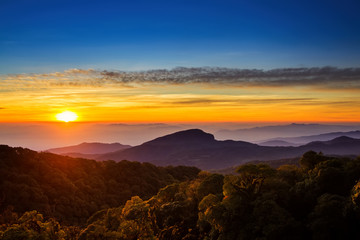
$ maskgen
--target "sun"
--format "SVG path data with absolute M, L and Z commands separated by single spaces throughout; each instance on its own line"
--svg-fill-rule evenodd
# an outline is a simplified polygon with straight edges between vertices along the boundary
M 67 122 L 75 121 L 78 117 L 76 113 L 69 111 L 64 111 L 64 112 L 57 114 L 56 117 L 57 120 Z

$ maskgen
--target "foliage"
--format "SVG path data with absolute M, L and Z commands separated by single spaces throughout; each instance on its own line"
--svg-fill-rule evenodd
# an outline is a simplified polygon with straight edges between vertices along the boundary
M 172 183 L 195 178 L 200 169 L 190 167 L 157 167 L 151 164 L 125 161 L 118 162 L 110 161 L 98 162 L 91 160 L 66 157 L 45 152 L 39 153 L 24 148 L 11 148 L 0 144 L 0 213 L 4 213 L 0 219 L 0 223 L 9 223 L 9 219 L 4 219 L 7 215 L 6 209 L 12 208 L 13 212 L 21 214 L 27 211 L 34 210 L 40 211 L 47 217 L 54 217 L 62 223 L 76 225 L 84 225 L 89 217 L 99 210 L 122 205 L 133 196 L 138 196 L 147 199 L 157 193 L 160 188 Z
M 327 157 L 321 154 L 307 153 L 302 158 L 302 168 L 287 165 L 274 169 L 264 164 L 246 164 L 237 169 L 238 174 L 225 176 L 201 172 L 195 180 L 170 185 L 160 190 L 157 195 L 148 200 L 144 201 L 138 198 L 134 198 L 126 203 L 124 207 L 112 209 L 112 214 L 116 218 L 118 239 L 125 239 L 124 236 L 142 239 L 347 239 L 355 235 L 360 223 L 359 200 L 360 159 L 355 159 Z M 107 216 L 103 216 L 88 226 L 84 233 L 88 239 L 94 238 L 100 229 L 106 233 L 111 232 L 109 226 L 105 224 Z M 144 233 L 141 237 L 139 231 Z
M 189 179 L 183 182 L 177 181 L 160 189 L 157 194 L 147 200 L 138 196 L 132 196 L 125 204 L 98 211 L 89 218 L 85 227 L 81 229 L 72 229 L 68 227 L 61 227 L 55 220 L 49 219 L 45 221 L 37 212 L 31 212 L 18 219 L 16 214 L 9 208 L 3 213 L 3 219 L 7 219 L 11 223 L 2 225 L 0 239 L 8 239 L 9 234 L 13 234 L 19 239 L 28 239 L 29 234 L 36 234 L 31 236 L 45 236 L 32 239 L 47 239 L 49 232 L 54 235 L 52 239 L 90 239 L 167 239 L 182 240 L 197 239 L 218 240 L 239 239 L 243 240 L 260 239 L 343 239 L 356 238 L 360 223 L 360 182 L 360 158 L 356 159 L 330 157 L 312 152 L 303 155 L 301 159 L 301 167 L 287 165 L 274 169 L 264 164 L 247 164 L 239 167 L 236 175 L 224 175 L 200 172 L 195 179 Z M 29 225 L 29 221 L 35 221 L 40 226 L 40 230 L 35 231 L 33 225 Z M 69 237 L 72 230 L 72 238 Z M 49 228 L 44 227 L 47 223 Z
M 21 217 L 17 219 L 16 223 L 12 224 L 2 225 L 0 229 L 0 235 L 2 240 L 22 239 L 25 240 L 29 239 L 45 240 L 49 239 L 54 240 L 58 240 L 71 239 L 71 231 L 68 229 L 63 229 L 57 221 L 51 218 L 45 221 L 42 215 L 35 210 L 28 212 L 24 213 Z

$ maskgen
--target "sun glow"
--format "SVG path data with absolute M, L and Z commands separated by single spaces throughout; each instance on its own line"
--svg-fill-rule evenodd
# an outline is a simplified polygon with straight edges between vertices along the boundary
M 57 114 L 56 117 L 57 120 L 67 122 L 75 121 L 78 117 L 76 113 L 69 111 L 64 111 L 64 112 Z

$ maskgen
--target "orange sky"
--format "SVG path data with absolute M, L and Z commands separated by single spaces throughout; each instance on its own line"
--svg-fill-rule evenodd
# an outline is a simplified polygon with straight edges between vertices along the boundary
M 360 118 L 360 89 L 338 88 L 310 84 L 277 86 L 265 85 L 253 85 L 241 86 L 230 84 L 216 84 L 204 82 L 177 83 L 136 81 L 120 84 L 113 79 L 101 82 L 93 70 L 81 70 L 73 69 L 59 73 L 10 75 L 1 75 L 0 84 L 1 101 L 0 110 L 0 122 L 56 121 L 55 115 L 61 111 L 69 110 L 78 114 L 78 121 L 91 122 L 248 122 L 255 121 L 278 122 L 358 122 Z

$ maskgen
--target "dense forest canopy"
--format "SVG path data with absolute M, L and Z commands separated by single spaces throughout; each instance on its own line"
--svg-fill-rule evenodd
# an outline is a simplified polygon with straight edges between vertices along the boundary
M 240 166 L 237 170 L 237 174 L 224 176 L 219 174 L 200 173 L 197 179 L 181 183 L 176 183 L 162 189 L 151 199 L 144 201 L 138 197 L 134 197 L 121 207 L 99 212 L 97 216 L 91 219 L 86 229 L 81 232 L 80 239 L 204 239 L 349 239 L 357 235 L 360 224 L 360 185 L 358 181 L 360 177 L 360 159 L 353 159 L 329 157 L 313 152 L 307 152 L 300 160 L 301 167 L 285 165 L 275 169 L 265 164 L 248 164 Z
M 23 213 L 30 210 L 36 210 L 49 217 L 54 217 L 62 223 L 67 224 L 83 225 L 92 214 L 99 210 L 122 205 L 133 196 L 138 196 L 147 199 L 156 194 L 159 189 L 169 184 L 195 178 L 200 169 L 190 167 L 158 167 L 148 163 L 144 163 L 124 161 L 119 162 L 109 161 L 99 162 L 91 160 L 66 157 L 45 152 L 39 153 L 28 149 L 18 148 L 11 148 L 7 146 L 0 145 L 0 212 L 11 206 L 16 213 Z
M 300 160 L 300 166 L 284 165 L 275 169 L 264 163 L 242 165 L 236 169 L 237 173 L 233 175 L 225 175 L 202 172 L 195 168 L 178 167 L 158 168 L 153 165 L 127 162 L 98 162 L 81 159 L 73 159 L 46 153 L 39 154 L 26 149 L 1 147 L 1 175 L 2 209 L 0 233 L 0 239 L 125 239 L 187 239 L 250 239 L 348 239 L 356 237 L 360 224 L 360 158 L 353 159 L 340 157 L 332 157 L 311 151 L 304 154 Z M 88 212 L 82 216 L 66 215 L 66 211 L 81 214 L 83 210 Z M 22 197 L 16 197 L 14 192 L 26 186 L 25 191 L 15 193 Z M 51 180 L 48 175 L 55 175 L 58 180 Z M 21 205 L 21 201 L 28 202 L 33 205 Z M 102 204 L 95 213 L 95 206 Z M 129 198 L 126 202 L 119 196 Z M 12 191 L 14 199 L 8 197 Z M 118 171 L 127 172 L 120 176 Z M 132 184 L 133 188 L 123 188 Z M 51 170 L 47 175 L 44 169 Z M 8 208 L 11 203 L 15 208 Z M 89 209 L 93 210 L 92 217 Z M 153 195 L 152 190 L 158 192 Z M 89 216 L 85 222 L 85 215 Z

